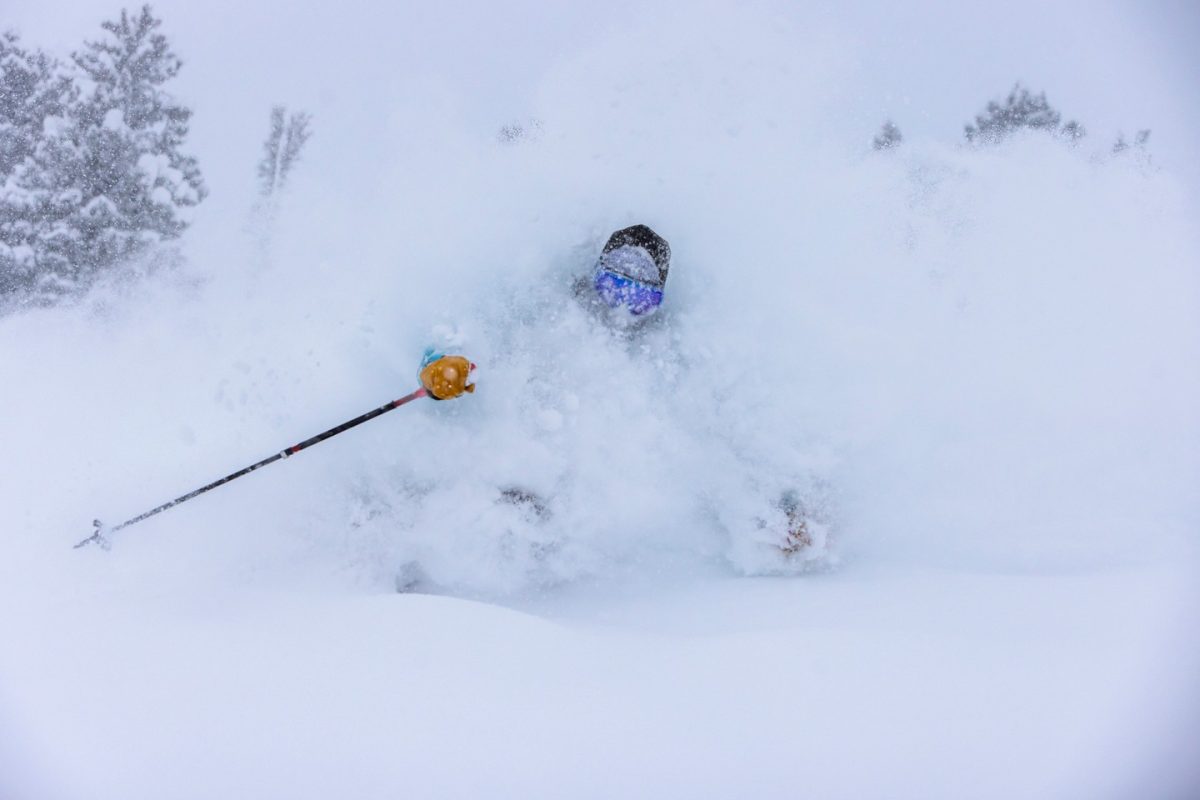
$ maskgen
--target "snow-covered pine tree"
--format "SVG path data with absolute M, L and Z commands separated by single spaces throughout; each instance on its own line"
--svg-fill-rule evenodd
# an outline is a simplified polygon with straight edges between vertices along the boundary
M 271 110 L 269 131 L 263 146 L 263 154 L 257 166 L 261 200 L 253 207 L 251 219 L 251 231 L 257 240 L 261 261 L 264 267 L 270 264 L 272 230 L 280 199 L 280 194 L 299 159 L 301 151 L 311 134 L 309 126 L 312 118 L 307 112 L 294 112 L 289 115 L 285 106 L 276 104 Z
M 1071 145 L 1075 145 L 1086 136 L 1086 129 L 1081 124 L 1074 120 L 1071 120 L 1064 124 L 1059 131 L 1060 136 Z
M 258 165 L 258 174 L 260 181 L 260 193 L 267 199 L 283 188 L 294 166 L 298 161 L 300 153 L 311 134 L 309 127 L 311 115 L 305 112 L 294 112 L 288 117 L 285 106 L 277 105 L 272 108 L 270 132 L 264 143 L 264 154 Z
M 1142 150 L 1146 148 L 1151 132 L 1149 129 L 1138 130 L 1135 139 L 1134 146 Z M 1130 145 L 1125 139 L 1123 132 L 1120 132 L 1112 149 L 1113 154 L 1119 154 L 1129 149 Z
M 70 192 L 42 172 L 62 153 L 68 150 L 64 132 L 66 115 L 78 96 L 78 91 L 60 63 L 43 53 L 23 48 L 15 32 L 0 33 L 0 303 L 18 296 L 27 296 L 36 284 L 40 273 L 39 256 L 46 238 L 53 235 L 53 223 L 63 207 L 69 206 Z
M 503 125 L 498 129 L 497 138 L 500 143 L 507 145 L 515 145 L 537 141 L 542 135 L 544 127 L 543 123 L 538 118 L 530 118 L 525 121 L 517 121 Z
M 1148 143 L 1151 133 L 1151 129 L 1143 129 L 1136 132 L 1132 145 L 1126 140 L 1123 133 L 1119 133 L 1117 139 L 1112 148 L 1112 154 L 1118 158 L 1131 158 L 1134 164 L 1144 171 L 1149 171 L 1152 166 L 1152 158 L 1148 147 Z
M 182 62 L 171 49 L 150 6 L 145 4 L 135 16 L 123 9 L 119 19 L 102 23 L 108 35 L 73 54 L 73 61 L 91 86 L 71 111 L 71 153 L 63 155 L 69 163 L 58 165 L 78 192 L 77 201 L 60 222 L 61 235 L 47 242 L 47 255 L 54 263 L 63 292 L 86 287 L 103 271 L 158 244 L 178 237 L 188 226 L 180 211 L 201 202 L 206 192 L 196 160 L 182 153 L 192 111 L 175 101 L 162 87 L 178 73 Z
M 903 136 L 899 128 L 889 119 L 884 122 L 880 130 L 875 136 L 872 143 L 873 149 L 877 151 L 889 150 L 898 146 L 903 140 Z
M 1017 130 L 1024 129 L 1043 131 L 1062 136 L 1071 142 L 1076 142 L 1086 134 L 1085 128 L 1076 121 L 1070 121 L 1060 126 L 1062 115 L 1048 103 L 1044 92 L 1035 96 L 1018 82 L 1009 93 L 1004 102 L 990 101 L 983 113 L 976 116 L 974 125 L 964 125 L 964 132 L 968 142 L 979 144 L 994 144 L 1003 140 Z
M 280 154 L 284 137 L 286 124 L 286 111 L 284 106 L 278 105 L 271 109 L 270 129 L 264 144 L 264 151 L 257 168 L 257 172 L 260 183 L 260 193 L 265 199 L 274 194 L 278 179 Z

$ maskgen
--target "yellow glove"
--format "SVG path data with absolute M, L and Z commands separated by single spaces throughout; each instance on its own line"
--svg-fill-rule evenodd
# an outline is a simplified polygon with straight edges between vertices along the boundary
M 476 385 L 468 382 L 475 365 L 462 355 L 439 356 L 423 366 L 419 374 L 420 382 L 430 396 L 436 400 L 446 400 L 461 396 L 464 392 L 473 393 Z

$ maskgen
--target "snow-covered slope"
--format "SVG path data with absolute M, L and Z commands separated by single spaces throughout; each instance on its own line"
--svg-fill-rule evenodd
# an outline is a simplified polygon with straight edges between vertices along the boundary
M 856 43 L 828 22 L 771 9 L 645 10 L 614 23 L 596 12 L 501 14 L 456 44 L 453 15 L 411 22 L 368 7 L 289 21 L 285 45 L 261 43 L 275 16 L 231 29 L 218 54 L 197 11 L 165 4 L 197 104 L 196 141 L 214 189 L 189 240 L 186 271 L 100 292 L 79 306 L 0 318 L 0 605 L 0 795 L 19 797 L 765 796 L 1032 797 L 1150 796 L 1186 790 L 1197 725 L 1194 556 L 1200 479 L 1200 325 L 1194 207 L 1169 172 L 1032 137 L 981 153 L 918 137 L 886 155 L 858 147 L 880 120 L 857 104 Z M 113 552 L 70 550 L 98 515 L 114 523 L 406 392 L 427 343 L 458 348 L 480 363 L 477 394 L 449 404 L 416 403 L 119 534 Z M 568 286 L 614 227 L 645 221 L 670 239 L 675 257 L 662 324 L 642 337 L 615 336 L 572 303 Z M 819 478 L 836 524 L 837 569 L 793 578 L 744 577 L 772 569 L 755 538 L 778 493 Z M 264 249 L 260 231 L 245 231 L 257 127 L 278 90 L 315 113 L 315 135 Z M 524 486 L 550 499 L 548 523 L 494 501 L 503 486 Z M 441 594 L 395 594 L 396 573 L 415 560 Z M 344 59 L 305 59 L 334 31 L 359 43 Z M 517 121 L 531 134 L 505 144 L 496 129 Z M 280 71 L 250 71 L 267 49 Z
M 1187 756 L 1175 690 L 1193 674 L 1197 662 L 1164 663 L 1163 640 L 1187 634 L 1162 616 L 1179 589 L 1165 571 L 1120 569 L 1041 575 L 860 568 L 803 580 L 729 580 L 547 598 L 539 616 L 447 597 L 301 591 L 296 587 L 185 586 L 159 577 L 122 575 L 119 584 L 85 591 L 65 581 L 26 603 L 24 620 L 6 619 L 5 640 L 22 642 L 22 653 L 5 655 L 6 714 L 6 796 L 53 797 L 476 797 L 733 797 L 1097 797 L 1130 787 L 1129 797 L 1150 795 L 1189 764 L 1165 759 L 1159 778 L 1127 787 L 1120 783 L 1161 755 Z

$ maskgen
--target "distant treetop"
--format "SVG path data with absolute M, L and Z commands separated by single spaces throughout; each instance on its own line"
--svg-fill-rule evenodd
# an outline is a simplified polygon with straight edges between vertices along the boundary
M 1042 131 L 1061 136 L 1072 143 L 1080 139 L 1086 134 L 1085 127 L 1073 120 L 1061 125 L 1061 114 L 1048 103 L 1044 92 L 1034 95 L 1018 82 L 1002 103 L 994 100 L 988 103 L 984 112 L 975 116 L 975 125 L 968 124 L 963 127 L 967 142 L 978 144 L 996 144 L 1020 129 Z
M 875 136 L 872 143 L 874 150 L 879 151 L 891 149 L 897 147 L 903 140 L 903 136 L 899 128 L 889 119 L 884 122 L 879 131 Z

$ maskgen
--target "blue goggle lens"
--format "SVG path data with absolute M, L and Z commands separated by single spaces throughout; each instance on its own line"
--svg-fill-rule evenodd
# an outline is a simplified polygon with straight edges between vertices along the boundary
M 661 288 L 601 269 L 596 275 L 594 282 L 595 289 L 600 298 L 611 308 L 625 307 L 634 315 L 640 315 L 652 311 L 660 305 L 663 299 L 663 293 Z

